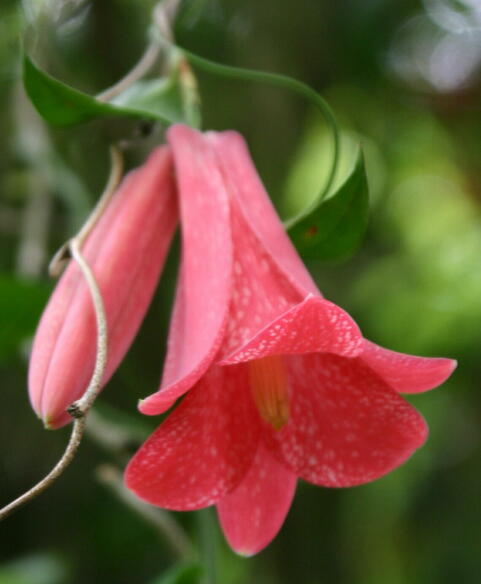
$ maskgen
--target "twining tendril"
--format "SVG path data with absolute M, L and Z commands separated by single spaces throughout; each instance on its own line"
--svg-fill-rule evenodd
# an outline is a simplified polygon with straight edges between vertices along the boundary
M 0 510 L 0 522 L 14 511 L 35 498 L 52 485 L 63 473 L 75 456 L 81 442 L 86 426 L 86 416 L 100 389 L 107 362 L 108 331 L 104 305 L 98 284 L 91 268 L 81 252 L 81 246 L 99 218 L 116 189 L 122 172 L 122 159 L 118 150 L 112 147 L 111 154 L 112 164 L 108 183 L 97 205 L 85 224 L 77 235 L 64 245 L 54 257 L 50 266 L 51 273 L 58 275 L 68 260 L 72 258 L 76 261 L 83 275 L 91 296 L 97 325 L 97 345 L 95 365 L 91 380 L 82 398 L 70 406 L 67 411 L 74 417 L 73 427 L 69 442 L 61 458 L 50 472 L 33 487 L 9 504 Z
M 80 445 L 86 426 L 86 414 L 91 406 L 100 388 L 102 378 L 105 370 L 107 359 L 107 330 L 104 306 L 99 288 L 92 271 L 83 257 L 75 238 L 68 244 L 72 256 L 78 263 L 87 282 L 92 298 L 97 321 L 97 353 L 95 366 L 91 381 L 83 397 L 68 408 L 69 413 L 71 408 L 75 408 L 75 418 L 69 442 L 63 455 L 52 470 L 40 481 L 33 487 L 9 504 L 0 510 L 0 522 L 17 509 L 38 496 L 53 484 L 63 473 L 72 461 Z
M 83 436 L 86 424 L 86 418 L 82 417 L 74 421 L 72 431 L 69 442 L 62 457 L 51 471 L 39 482 L 35 486 L 7 505 L 0 510 L 0 521 L 4 519 L 16 510 L 22 506 L 35 498 L 47 489 L 51 484 L 57 480 L 69 465 L 75 456 Z

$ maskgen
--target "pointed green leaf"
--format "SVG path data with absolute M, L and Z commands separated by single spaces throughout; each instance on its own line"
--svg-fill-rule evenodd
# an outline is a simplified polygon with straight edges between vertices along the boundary
M 151 584 L 200 584 L 202 580 L 203 574 L 202 566 L 197 563 L 191 563 L 187 564 L 181 564 L 175 567 L 164 574 L 158 579 L 154 580 Z
M 366 229 L 368 217 L 368 186 L 365 168 L 364 159 L 359 151 L 353 170 L 344 182 L 334 194 L 317 206 L 298 218 L 289 229 L 289 234 L 300 255 L 306 259 L 334 260 L 345 259 L 354 252 L 360 243 Z
M 94 98 L 75 89 L 55 79 L 35 66 L 28 56 L 24 56 L 23 79 L 26 92 L 39 113 L 45 120 L 55 125 L 64 126 L 75 124 L 103 115 L 111 115 L 113 106 L 99 102 Z
M 178 83 L 178 77 L 176 73 L 166 80 L 157 80 L 139 81 L 130 87 L 110 102 L 102 102 L 91 96 L 69 86 L 54 78 L 37 67 L 26 54 L 24 58 L 23 78 L 25 89 L 33 104 L 41 116 L 49 123 L 60 126 L 67 126 L 87 121 L 99 117 L 114 116 L 146 118 L 170 124 L 185 121 L 181 93 Z

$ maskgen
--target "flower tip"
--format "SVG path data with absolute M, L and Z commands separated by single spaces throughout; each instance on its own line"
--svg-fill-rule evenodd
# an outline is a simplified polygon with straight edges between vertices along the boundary
M 44 417 L 41 413 L 34 409 L 34 414 L 35 412 L 36 417 L 42 424 L 44 429 L 48 430 L 53 429 L 54 429 L 52 425 L 51 426 L 51 421 L 48 417 Z
M 55 430 L 56 428 L 56 427 L 50 419 L 42 419 L 44 429 L 47 430 Z
M 257 541 L 257 544 L 252 541 L 250 546 L 245 544 L 241 546 L 236 547 L 233 543 L 227 539 L 230 547 L 234 552 L 237 555 L 244 558 L 250 558 L 258 554 L 264 550 L 272 541 L 277 533 L 266 541 L 265 540 L 261 543 Z
M 448 372 L 448 377 L 452 374 L 457 367 L 458 365 L 458 361 L 455 359 L 446 359 L 447 363 L 447 367 L 446 368 Z
M 155 399 L 151 399 L 153 396 L 138 400 L 137 407 L 140 412 L 145 415 L 158 415 L 163 413 L 167 411 L 173 404 L 175 400 L 167 399 L 163 400 L 156 394 L 154 393 Z
M 452 374 L 457 367 L 458 363 L 456 359 L 442 358 L 438 358 L 438 377 L 435 387 L 440 385 L 449 379 Z
M 60 415 L 54 415 L 50 414 L 42 415 L 38 415 L 39 419 L 43 422 L 44 429 L 49 430 L 56 430 L 66 425 L 72 421 L 72 417 L 64 410 Z
M 142 398 L 138 400 L 137 405 L 137 409 L 142 413 L 145 415 L 153 415 L 153 414 L 149 412 L 150 408 L 149 399 L 147 396 L 146 398 Z
M 248 550 L 242 549 L 234 549 L 234 552 L 238 555 L 245 558 L 249 558 L 255 555 L 256 555 L 257 551 Z

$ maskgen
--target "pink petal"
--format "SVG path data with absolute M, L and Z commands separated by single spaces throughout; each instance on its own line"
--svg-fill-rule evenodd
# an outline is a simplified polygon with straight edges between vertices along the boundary
M 355 357 L 361 353 L 363 346 L 363 338 L 356 324 L 347 313 L 332 303 L 318 296 L 309 295 L 302 303 L 295 306 L 270 323 L 245 345 L 222 361 L 222 366 L 257 359 L 271 355 L 290 354 L 298 354 L 316 352 L 328 352 L 351 357 Z
M 239 349 L 251 340 L 265 327 L 304 300 L 306 293 L 294 286 L 263 246 L 261 242 L 247 223 L 235 202 L 231 199 L 231 217 L 234 248 L 233 281 L 227 328 L 218 358 L 222 359 Z
M 246 556 L 251 556 L 257 553 L 267 546 L 277 534 L 283 523 L 290 507 L 295 492 L 296 482 L 296 476 L 290 472 L 269 453 L 262 442 L 259 447 L 253 464 L 240 484 L 230 493 L 219 501 L 217 505 L 219 517 L 224 534 L 230 545 L 237 553 Z
M 423 444 L 427 436 L 427 426 L 419 413 L 364 364 L 360 358 L 350 359 L 327 354 L 286 357 L 290 386 L 290 417 L 288 423 L 278 432 L 265 429 L 273 451 L 299 476 L 314 484 L 335 487 L 346 487 L 374 480 L 402 464 L 415 450 Z
M 95 274 L 104 298 L 109 335 L 108 361 L 103 383 L 107 382 L 126 352 L 140 325 L 154 291 L 177 220 L 177 214 L 172 177 L 172 160 L 166 148 L 155 151 L 144 165 L 127 176 L 87 240 L 83 251 Z M 64 410 L 84 393 L 93 371 L 96 349 L 96 326 L 90 295 L 77 266 L 72 262 L 59 282 L 41 319 L 34 342 L 29 371 L 29 390 L 33 408 L 49 427 L 59 427 L 72 419 Z
M 203 135 L 187 126 L 172 126 L 168 132 L 168 139 L 173 151 L 176 171 L 182 222 L 182 259 L 181 272 L 169 337 L 168 353 L 160 390 L 141 402 L 138 408 L 145 414 L 158 414 L 168 409 L 177 398 L 193 386 L 208 368 L 217 352 L 223 337 L 231 288 L 232 249 L 228 201 L 224 183 L 212 148 Z
M 449 377 L 456 367 L 457 361 L 444 358 L 428 358 L 413 356 L 392 351 L 381 347 L 365 339 L 364 349 L 361 356 L 362 361 L 378 374 L 388 384 L 394 389 L 402 393 L 417 393 L 429 390 L 440 385 Z
M 226 184 L 231 195 L 235 200 L 249 226 L 256 234 L 263 246 L 284 272 L 285 277 L 289 278 L 293 284 L 301 289 L 304 296 L 307 292 L 319 295 L 318 289 L 291 242 L 264 187 L 250 156 L 247 146 L 241 135 L 233 131 L 219 133 L 210 132 L 207 135 L 218 156 L 219 165 L 223 171 Z
M 228 368 L 212 367 L 140 449 L 128 465 L 125 478 L 127 486 L 141 498 L 152 504 L 169 509 L 182 510 L 198 509 L 214 504 L 239 484 L 251 464 L 255 454 L 260 428 L 257 415 L 247 389 L 247 373 L 244 366 Z

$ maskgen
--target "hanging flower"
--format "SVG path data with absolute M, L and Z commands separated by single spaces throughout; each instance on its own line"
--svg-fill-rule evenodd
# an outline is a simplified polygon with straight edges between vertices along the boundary
M 143 166 L 126 176 L 100 219 L 88 237 L 83 252 L 95 275 L 104 300 L 108 330 L 108 358 L 103 384 L 107 382 L 122 359 L 137 332 L 149 304 L 159 276 L 177 220 L 177 214 L 171 156 L 166 147 L 157 149 Z M 92 375 L 96 354 L 96 322 L 90 294 L 78 267 L 72 262 L 61 278 L 42 317 L 34 341 L 29 372 L 29 390 L 32 407 L 48 428 L 57 428 L 72 420 L 65 409 L 84 394 Z
M 190 510 L 216 504 L 221 524 L 230 545 L 240 554 L 251 555 L 265 547 L 278 532 L 290 506 L 298 477 L 317 485 L 337 487 L 357 485 L 376 479 L 402 464 L 426 440 L 427 428 L 422 416 L 398 394 L 425 391 L 442 383 L 454 369 L 455 361 L 415 357 L 388 351 L 365 340 L 354 321 L 343 310 L 323 298 L 288 239 L 255 170 L 242 138 L 233 132 L 201 134 L 185 126 L 173 126 L 167 136 L 173 152 L 182 225 L 183 250 L 181 270 L 170 333 L 168 352 L 161 389 L 140 403 L 141 412 L 152 415 L 166 411 L 183 393 L 190 392 L 139 450 L 126 469 L 126 483 L 141 499 L 167 509 Z

